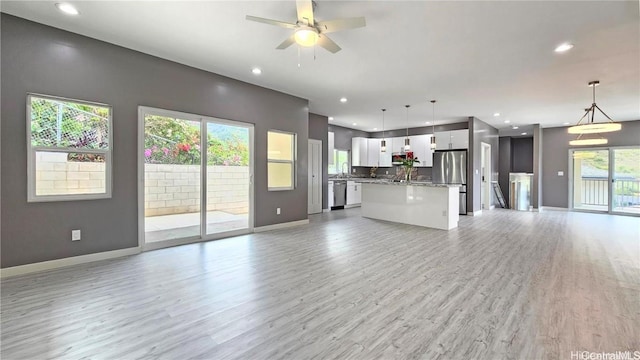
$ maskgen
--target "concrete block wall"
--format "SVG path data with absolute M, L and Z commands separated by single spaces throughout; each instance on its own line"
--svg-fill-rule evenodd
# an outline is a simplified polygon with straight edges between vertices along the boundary
M 66 153 L 50 152 L 38 152 L 36 155 L 36 195 L 86 194 L 105 193 L 105 163 L 97 162 L 68 162 Z
M 200 211 L 200 166 L 193 165 L 145 164 L 145 216 L 154 216 L 196 212 Z M 249 184 L 249 168 L 245 166 L 207 166 L 207 211 L 223 211 L 235 214 L 248 213 L 249 196 L 248 192 Z

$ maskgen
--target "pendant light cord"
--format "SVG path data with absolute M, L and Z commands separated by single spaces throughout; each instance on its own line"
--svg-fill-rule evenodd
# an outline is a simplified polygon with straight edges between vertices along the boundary
M 435 106 L 436 100 L 431 100 L 432 105 L 432 132 L 435 137 Z
M 406 131 L 406 138 L 408 138 L 408 132 L 409 122 L 409 118 L 408 114 L 410 105 L 405 105 L 406 109 L 406 122 L 407 126 Z
M 383 120 L 382 128 L 383 126 L 383 141 L 385 137 L 385 124 L 384 126 L 385 119 L 385 115 L 386 109 L 381 109 L 382 111 L 383 117 L 382 122 Z

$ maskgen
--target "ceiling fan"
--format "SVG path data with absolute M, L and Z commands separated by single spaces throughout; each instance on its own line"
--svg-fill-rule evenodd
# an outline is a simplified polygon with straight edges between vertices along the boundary
M 315 1 L 309 0 L 296 0 L 297 16 L 297 22 L 291 23 L 247 15 L 245 19 L 249 20 L 281 27 L 294 30 L 294 33 L 280 44 L 276 49 L 285 49 L 295 43 L 304 46 L 313 46 L 317 44 L 334 54 L 342 49 L 333 41 L 326 34 L 343 30 L 357 28 L 366 26 L 365 17 L 360 17 L 346 18 L 324 21 L 314 21 L 314 13 Z

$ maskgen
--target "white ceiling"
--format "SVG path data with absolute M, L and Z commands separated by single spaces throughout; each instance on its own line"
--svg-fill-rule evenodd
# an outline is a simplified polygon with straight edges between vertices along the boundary
M 246 14 L 290 22 L 296 21 L 295 2 L 291 1 L 199 1 L 185 2 L 71 1 L 82 14 L 73 18 L 56 10 L 55 1 L 1 1 L 0 6 L 4 12 L 287 93 L 309 99 L 311 112 L 335 117 L 330 123 L 369 131 L 382 126 L 381 108 L 386 107 L 386 129 L 407 127 L 404 104 L 410 104 L 409 127 L 424 126 L 432 117 L 431 99 L 437 99 L 436 118 L 438 122 L 454 122 L 475 116 L 501 129 L 501 134 L 512 125 L 526 126 L 539 122 L 543 127 L 561 126 L 566 122 L 575 123 L 591 103 L 590 80 L 599 80 L 597 103 L 614 120 L 640 120 L 640 17 L 638 1 L 488 1 L 467 2 L 447 1 L 317 1 L 316 21 L 345 17 L 366 16 L 367 27 L 330 34 L 331 38 L 343 48 L 334 55 L 322 49 L 307 48 L 292 47 L 276 51 L 276 46 L 290 35 L 290 30 L 244 20 Z M 554 47 L 565 41 L 575 44 L 574 50 L 561 54 L 554 53 Z M 250 72 L 255 65 L 264 71 L 259 77 Z M 350 100 L 345 104 L 338 102 L 343 95 Z

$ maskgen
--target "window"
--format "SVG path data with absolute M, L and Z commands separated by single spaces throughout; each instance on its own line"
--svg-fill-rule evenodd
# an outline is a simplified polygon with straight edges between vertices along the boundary
M 267 156 L 268 162 L 268 191 L 290 190 L 295 188 L 295 168 L 296 146 L 296 134 L 277 131 L 268 131 L 268 152 Z
M 338 150 L 334 149 L 333 156 L 333 164 L 329 164 L 328 174 L 334 174 L 349 173 L 349 152 L 346 150 Z
M 106 198 L 111 197 L 111 107 L 106 105 L 33 94 L 27 97 L 28 173 L 28 202 L 79 200 Z

